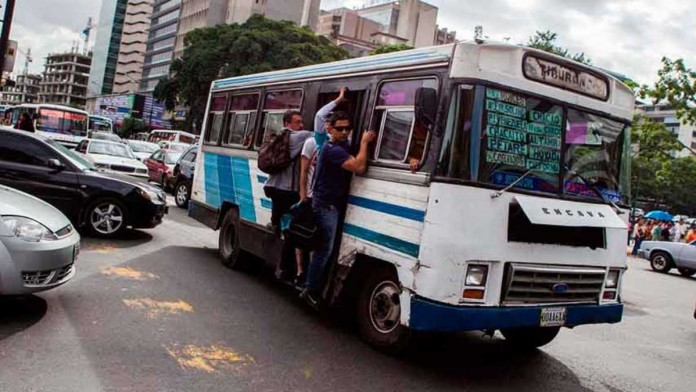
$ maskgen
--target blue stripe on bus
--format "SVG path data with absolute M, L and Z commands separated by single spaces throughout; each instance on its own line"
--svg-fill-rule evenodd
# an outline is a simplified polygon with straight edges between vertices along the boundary
M 426 212 L 418 210 L 393 204 L 356 196 L 349 196 L 348 203 L 357 206 L 368 209 L 403 218 L 420 222 L 424 222 Z
M 217 155 L 218 171 L 218 175 L 217 177 L 220 190 L 220 195 L 223 202 L 227 201 L 233 204 L 237 203 L 235 191 L 235 183 L 232 174 L 232 166 L 230 157 L 223 155 Z
M 257 175 L 257 182 L 263 184 L 265 184 L 267 182 L 268 178 L 267 176 Z
M 268 199 L 264 198 L 261 198 L 260 200 L 262 208 L 268 209 L 271 210 L 272 208 L 272 201 Z
M 383 234 L 364 228 L 353 225 L 348 223 L 344 223 L 344 232 L 350 235 L 385 247 L 398 252 L 406 254 L 415 258 L 418 257 L 420 248 L 418 244 L 412 243 Z
M 206 154 L 204 156 L 204 167 L 205 179 L 204 183 L 206 199 L 206 204 L 217 209 L 221 206 L 221 201 L 218 182 L 218 171 L 217 156 L 214 154 Z
M 256 222 L 256 212 L 254 206 L 254 200 L 249 163 L 248 159 L 240 158 L 231 158 L 232 162 L 232 175 L 235 187 L 234 189 L 237 202 L 240 208 L 240 218 L 253 222 Z

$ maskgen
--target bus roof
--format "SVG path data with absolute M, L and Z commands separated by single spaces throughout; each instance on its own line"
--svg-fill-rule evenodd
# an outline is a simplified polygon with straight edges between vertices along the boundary
M 40 107 L 50 109 L 69 111 L 80 113 L 84 114 L 89 115 L 86 111 L 79 109 L 61 105 L 45 104 L 32 104 L 25 103 L 14 106 L 16 108 L 38 108 Z
M 279 84 L 285 82 L 337 76 L 344 77 L 355 74 L 372 73 L 382 70 L 410 69 L 422 67 L 443 66 L 448 65 L 452 55 L 454 43 L 440 46 L 429 47 L 378 55 L 357 58 L 296 68 L 235 77 L 214 81 L 211 89 L 216 90 L 251 86 Z

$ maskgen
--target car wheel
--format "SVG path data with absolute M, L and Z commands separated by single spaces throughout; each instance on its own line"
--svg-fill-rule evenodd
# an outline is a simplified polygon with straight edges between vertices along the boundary
M 681 275 L 686 277 L 690 277 L 696 274 L 696 269 L 684 268 L 678 268 L 677 270 Z
M 123 204 L 117 200 L 112 198 L 103 198 L 92 202 L 86 210 L 86 224 L 91 234 L 100 237 L 112 237 L 117 235 L 126 229 L 126 210 Z
M 226 213 L 220 228 L 219 237 L 219 254 L 221 258 L 222 264 L 231 269 L 236 270 L 241 270 L 247 265 L 248 259 L 240 247 L 239 242 L 239 217 L 236 209 L 229 209 Z
M 180 208 L 187 208 L 190 196 L 190 184 L 186 181 L 182 181 L 176 185 L 174 193 L 176 205 Z
M 356 304 L 356 311 L 357 321 L 361 337 L 368 343 L 379 350 L 393 354 L 397 354 L 405 350 L 410 340 L 411 331 L 400 323 L 401 313 L 400 295 L 401 291 L 397 276 L 387 268 L 381 268 L 369 272 L 360 290 Z
M 551 342 L 558 334 L 560 330 L 560 327 L 534 327 L 530 328 L 520 328 L 500 330 L 506 341 L 515 347 L 521 349 L 534 349 L 545 345 Z
M 670 255 L 664 252 L 658 252 L 653 253 L 650 257 L 650 265 L 653 270 L 658 272 L 665 273 L 669 272 L 672 267 L 673 263 Z

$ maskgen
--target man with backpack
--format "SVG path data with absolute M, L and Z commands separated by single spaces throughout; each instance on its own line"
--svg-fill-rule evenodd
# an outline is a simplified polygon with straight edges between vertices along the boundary
M 264 186 L 264 193 L 272 202 L 272 214 L 271 221 L 275 231 L 280 232 L 280 221 L 282 216 L 289 211 L 291 207 L 299 201 L 299 172 L 300 166 L 298 160 L 305 141 L 314 134 L 309 131 L 303 130 L 304 126 L 301 112 L 289 109 L 283 116 L 283 129 L 280 133 L 267 135 L 259 151 L 258 165 L 260 170 L 270 175 Z M 295 259 L 294 245 L 284 242 L 281 267 Z

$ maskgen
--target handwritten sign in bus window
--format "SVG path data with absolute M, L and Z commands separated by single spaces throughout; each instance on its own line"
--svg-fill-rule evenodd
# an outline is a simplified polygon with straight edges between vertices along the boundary
M 502 165 L 509 170 L 513 169 L 524 171 L 534 168 L 536 173 L 545 177 L 549 177 L 552 182 L 557 182 L 555 177 L 560 173 L 562 156 L 563 111 L 560 106 L 548 104 L 539 99 L 529 98 L 522 95 L 492 88 L 486 89 L 485 114 L 485 125 L 486 147 L 485 162 L 489 164 Z M 495 172 L 505 168 L 496 167 Z M 500 177 L 492 176 L 492 181 Z

